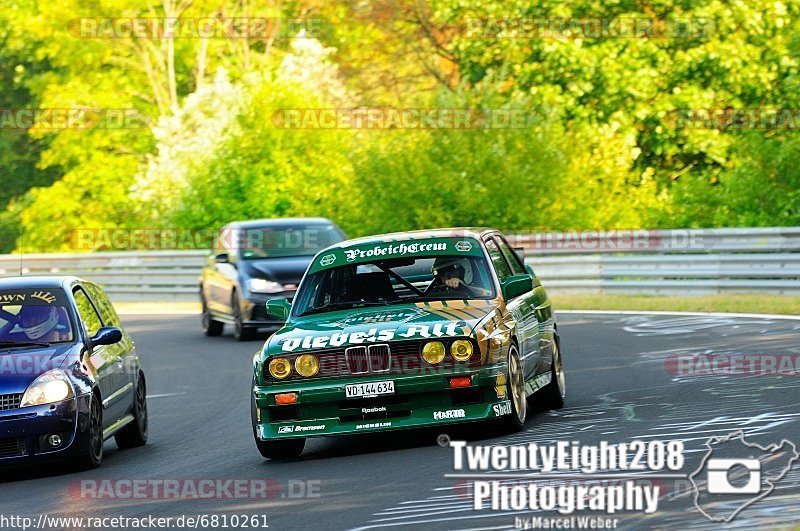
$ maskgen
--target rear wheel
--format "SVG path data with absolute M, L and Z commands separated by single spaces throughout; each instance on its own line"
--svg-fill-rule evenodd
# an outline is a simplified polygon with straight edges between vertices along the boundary
M 104 441 L 103 436 L 102 406 L 99 397 L 93 394 L 90 400 L 90 406 L 88 424 L 88 439 L 86 447 L 81 455 L 77 458 L 77 464 L 80 469 L 90 469 L 97 468 L 101 464 L 103 456 L 103 445 Z
M 527 414 L 527 403 L 523 370 L 516 345 L 512 344 L 509 349 L 508 358 L 507 393 L 511 403 L 512 413 L 504 417 L 504 422 L 506 427 L 509 431 L 516 432 L 521 431 L 524 427 Z
M 556 336 L 553 357 L 553 362 L 551 366 L 551 381 L 545 388 L 541 390 L 542 404 L 548 409 L 559 409 L 564 406 L 565 396 L 565 377 L 560 347 L 560 342 L 558 336 Z
M 241 310 L 240 300 L 237 294 L 234 292 L 231 303 L 234 317 L 234 338 L 238 341 L 247 341 L 252 340 L 255 334 L 255 330 L 244 325 L 244 321 Z
M 251 399 L 251 419 L 254 437 L 258 450 L 263 457 L 269 459 L 282 459 L 295 458 L 301 455 L 305 445 L 306 438 L 272 441 L 267 441 L 259 439 L 257 432 L 256 406 L 254 396 Z
M 201 293 L 202 313 L 202 327 L 205 335 L 211 337 L 216 337 L 221 335 L 224 330 L 224 323 L 214 319 L 208 307 L 204 296 Z
M 133 412 L 134 420 L 126 426 L 115 435 L 115 441 L 120 449 L 127 449 L 142 446 L 147 443 L 148 435 L 148 417 L 146 397 L 146 383 L 143 375 L 140 374 L 135 396 L 134 401 Z

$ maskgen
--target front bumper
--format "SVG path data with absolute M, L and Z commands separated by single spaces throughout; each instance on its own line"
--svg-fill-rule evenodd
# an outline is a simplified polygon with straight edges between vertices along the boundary
M 90 394 L 52 404 L 14 409 L 0 412 L 0 466 L 14 465 L 53 459 L 59 459 L 79 453 L 88 436 L 88 415 L 90 400 Z M 60 435 L 62 442 L 58 448 L 51 448 L 46 445 L 44 437 L 55 434 Z
M 370 432 L 439 425 L 490 419 L 510 413 L 505 387 L 497 387 L 497 376 L 506 369 L 499 366 L 475 371 L 425 375 L 371 375 L 359 378 L 326 378 L 322 381 L 306 380 L 254 388 L 254 424 L 257 437 L 263 440 L 271 440 Z M 345 388 L 347 384 L 387 381 L 394 380 L 395 394 L 366 398 L 345 398 Z M 275 405 L 275 394 L 297 392 L 297 402 L 292 405 Z M 471 387 L 450 388 L 449 378 L 471 376 Z

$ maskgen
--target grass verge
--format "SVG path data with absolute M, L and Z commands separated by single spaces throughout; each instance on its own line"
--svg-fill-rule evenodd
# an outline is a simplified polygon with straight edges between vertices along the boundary
M 561 295 L 550 295 L 557 310 L 610 310 L 711 312 L 800 315 L 800 296 L 787 296 L 755 294 L 720 295 L 675 297 L 669 296 L 622 295 Z

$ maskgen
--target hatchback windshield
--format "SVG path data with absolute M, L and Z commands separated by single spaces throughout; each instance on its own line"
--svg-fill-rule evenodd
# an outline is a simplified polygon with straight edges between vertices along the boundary
M 483 257 L 454 255 L 450 256 L 422 257 L 414 259 L 400 258 L 340 266 L 312 273 L 303 283 L 297 296 L 294 313 L 299 316 L 322 312 L 370 306 L 434 301 L 441 300 L 491 299 L 496 295 L 489 269 Z
M 0 291 L 0 348 L 21 347 L 42 344 L 69 342 L 73 341 L 73 333 L 66 304 L 67 304 L 63 293 L 50 290 L 16 290 L 12 292 Z
M 233 246 L 239 249 L 239 256 L 244 260 L 285 257 L 313 256 L 322 249 L 343 240 L 344 236 L 334 224 L 295 224 L 291 225 L 269 226 L 245 228 L 232 230 L 221 235 L 222 238 L 233 238 Z

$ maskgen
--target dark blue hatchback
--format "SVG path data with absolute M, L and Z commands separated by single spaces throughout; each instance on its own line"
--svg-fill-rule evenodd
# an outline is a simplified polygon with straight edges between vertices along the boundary
M 97 467 L 102 461 L 104 441 L 114 435 L 119 448 L 141 446 L 147 443 L 147 413 L 145 377 L 131 339 L 123 329 L 109 299 L 98 285 L 79 278 L 78 277 L 25 277 L 0 279 L 0 466 L 67 458 L 85 468 Z

